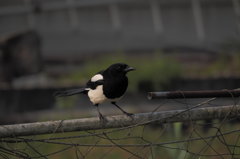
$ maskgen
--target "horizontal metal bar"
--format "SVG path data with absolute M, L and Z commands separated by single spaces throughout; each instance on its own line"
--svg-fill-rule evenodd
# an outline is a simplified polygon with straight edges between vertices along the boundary
M 149 92 L 148 95 L 148 99 L 169 99 L 186 98 L 206 98 L 223 97 L 239 97 L 240 95 L 240 90 L 236 89 L 237 90 L 213 90 L 195 91 L 175 91 L 169 92 L 171 91 L 165 92 Z
M 14 6 L 4 7 L 0 7 L 0 16 L 11 15 L 16 15 L 29 13 L 33 10 L 32 9 L 31 7 L 24 6 L 20 6 L 20 5 L 18 6 Z
M 188 109 L 180 110 L 176 110 L 156 112 L 143 113 L 139 114 L 135 114 L 131 117 L 127 117 L 126 115 L 106 116 L 106 121 L 103 123 L 99 121 L 99 118 L 95 117 L 91 118 L 87 118 L 67 120 L 50 121 L 42 122 L 31 123 L 10 125 L 0 125 L 0 138 L 23 136 L 35 135 L 46 134 L 58 133 L 78 131 L 91 130 L 103 129 L 112 128 L 121 128 L 126 127 L 137 126 L 147 124 L 154 122 L 167 123 L 191 121 L 201 120 L 208 119 L 235 118 L 239 117 L 239 113 L 240 109 L 239 105 L 230 106 L 226 106 L 199 108 L 202 104 L 212 101 L 210 100 L 197 105 Z
M 41 10 L 44 11 L 50 11 L 66 9 L 73 8 L 81 7 L 85 7 L 101 5 L 108 5 L 122 3 L 134 3 L 138 2 L 139 4 L 139 0 L 104 0 L 98 1 L 80 0 L 82 1 L 77 1 L 73 4 L 70 4 L 70 5 L 66 2 L 54 2 L 40 3 Z M 6 6 L 2 7 L 0 5 L 0 14 L 1 16 L 6 15 L 14 15 L 26 13 L 32 12 L 34 8 L 31 6 L 27 7 L 23 5 L 14 5 L 10 6 Z M 144 2 L 143 0 L 140 1 Z

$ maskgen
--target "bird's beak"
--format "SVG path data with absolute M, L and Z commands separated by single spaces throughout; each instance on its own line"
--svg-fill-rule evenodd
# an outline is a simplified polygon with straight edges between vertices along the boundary
M 127 72 L 135 70 L 136 69 L 132 67 L 128 67 L 123 71 Z

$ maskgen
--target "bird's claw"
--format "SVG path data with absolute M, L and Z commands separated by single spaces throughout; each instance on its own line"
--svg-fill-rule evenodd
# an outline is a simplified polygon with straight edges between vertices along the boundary
M 126 115 L 132 119 L 133 119 L 133 115 L 135 114 L 131 113 L 125 112 L 125 116 Z
M 124 113 L 128 116 L 132 116 L 134 114 L 132 113 L 126 113 L 128 112 Z
M 102 124 L 106 123 L 107 119 L 102 115 L 100 113 L 99 118 L 99 119 Z

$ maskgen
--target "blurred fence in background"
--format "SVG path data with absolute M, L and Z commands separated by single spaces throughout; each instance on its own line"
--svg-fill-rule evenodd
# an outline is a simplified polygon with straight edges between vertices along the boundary
M 43 40 L 43 52 L 44 56 L 49 58 L 58 56 L 59 57 L 85 56 L 91 53 L 104 52 L 109 52 L 121 50 L 140 51 L 156 49 L 173 48 L 190 48 L 199 50 L 215 50 L 224 48 L 233 49 L 238 47 L 240 28 L 240 23 L 239 19 L 240 13 L 240 4 L 239 0 L 213 0 L 209 1 L 205 0 L 145 0 L 102 0 L 100 1 L 92 0 L 22 0 L 24 1 L 13 0 L 10 1 L 0 0 L 0 37 L 25 30 L 34 30 L 38 32 Z

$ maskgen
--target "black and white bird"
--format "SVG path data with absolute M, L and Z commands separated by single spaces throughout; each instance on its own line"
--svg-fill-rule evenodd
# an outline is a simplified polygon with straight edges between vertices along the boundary
M 84 88 L 80 88 L 63 91 L 56 92 L 54 96 L 60 97 L 65 96 L 69 96 L 82 93 L 88 95 L 89 98 L 92 103 L 97 107 L 97 112 L 98 110 L 100 120 L 104 119 L 103 115 L 100 112 L 98 106 L 102 103 L 108 101 L 110 102 L 128 116 L 131 116 L 132 114 L 125 111 L 119 106 L 118 106 L 116 102 L 122 98 L 127 89 L 128 85 L 128 79 L 126 75 L 129 72 L 135 70 L 134 68 L 127 65 L 128 64 L 121 63 L 117 63 L 110 66 L 105 70 L 99 72 L 95 75 L 86 83 L 86 87 Z

